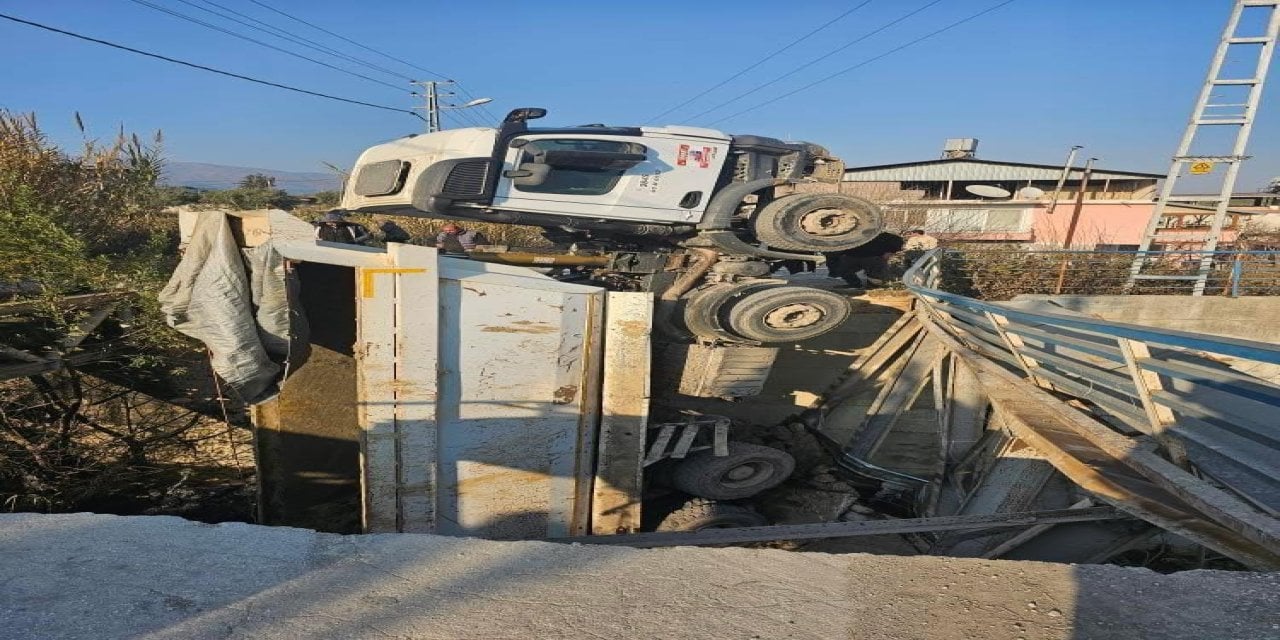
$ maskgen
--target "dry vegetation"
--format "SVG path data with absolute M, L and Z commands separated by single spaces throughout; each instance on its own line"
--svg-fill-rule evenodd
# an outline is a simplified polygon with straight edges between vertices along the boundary
M 177 260 L 175 221 L 162 211 L 165 193 L 155 185 L 162 171 L 159 135 L 148 141 L 122 133 L 106 144 L 89 139 L 74 155 L 58 149 L 43 136 L 34 117 L 0 112 L 0 302 L 26 302 L 24 312 L 0 314 L 0 364 L 20 363 L 24 354 L 53 359 L 75 356 L 80 348 L 62 343 L 88 312 L 60 308 L 65 296 L 90 292 L 137 291 L 128 319 L 104 322 L 85 343 L 102 348 L 105 356 L 61 371 L 0 381 L 0 509 L 49 511 L 88 510 L 122 513 L 179 513 L 205 519 L 246 519 L 251 515 L 247 474 L 252 473 L 246 431 L 234 414 L 226 421 L 205 367 L 201 348 L 165 326 L 153 300 Z

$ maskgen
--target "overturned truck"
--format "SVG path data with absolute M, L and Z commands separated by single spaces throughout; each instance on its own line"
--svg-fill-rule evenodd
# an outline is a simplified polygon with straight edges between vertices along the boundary
M 680 410 L 676 397 L 749 395 L 767 376 L 776 347 L 702 340 L 655 327 L 656 296 L 651 291 L 617 291 L 555 279 L 534 269 L 445 256 L 433 248 L 399 244 L 375 248 L 317 242 L 311 225 L 280 211 L 230 213 L 207 211 L 182 214 L 186 255 L 162 301 L 173 325 L 209 344 L 217 371 L 252 404 L 260 467 L 261 521 L 335 531 L 417 531 L 511 539 L 625 533 L 653 527 L 680 530 L 765 524 L 754 511 L 731 502 L 780 484 L 795 465 L 784 451 L 734 440 L 727 419 Z M 664 507 L 645 514 L 655 495 Z M 661 468 L 664 482 L 654 484 L 651 471 Z
M 210 344 L 219 372 L 256 406 L 264 520 L 332 530 L 429 531 L 521 539 L 640 530 L 642 504 L 657 485 L 645 481 L 645 469 L 665 469 L 666 487 L 694 500 L 653 526 L 684 529 L 764 523 L 753 511 L 721 501 L 748 497 L 783 482 L 794 466 L 786 452 L 730 439 L 729 420 L 650 401 L 651 396 L 736 398 L 757 394 L 768 375 L 779 347 L 832 331 L 850 316 L 848 297 L 771 278 L 771 262 L 821 259 L 821 252 L 859 247 L 883 230 L 878 207 L 851 196 L 797 192 L 797 184 L 838 181 L 844 165 L 820 146 L 688 127 L 528 127 L 542 109 L 517 109 L 497 128 L 463 129 L 411 136 L 370 148 L 358 161 L 342 199 L 346 211 L 536 225 L 554 248 L 542 254 L 483 251 L 447 257 L 429 248 L 394 243 L 380 249 L 317 242 L 307 224 L 278 211 L 251 214 L 187 213 L 182 224 L 191 249 L 164 299 L 174 325 Z M 578 283 L 544 273 L 561 264 L 580 268 Z

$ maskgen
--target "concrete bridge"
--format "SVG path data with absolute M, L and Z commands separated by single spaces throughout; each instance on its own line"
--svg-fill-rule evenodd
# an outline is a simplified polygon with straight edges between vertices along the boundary
M 793 419 L 840 449 L 839 464 L 864 480 L 884 505 L 908 499 L 911 516 L 696 532 L 594 536 L 560 541 L 586 543 L 498 542 L 413 534 L 346 536 L 242 525 L 205 526 L 169 518 L 0 515 L 0 623 L 10 638 L 234 637 L 431 638 L 564 637 L 870 637 L 1181 638 L 1270 637 L 1280 633 L 1274 573 L 1189 572 L 1172 576 L 1116 567 L 1002 561 L 997 558 L 1100 562 L 1169 533 L 1258 570 L 1280 568 L 1277 522 L 1277 347 L 1264 320 L 1275 316 L 1276 298 L 1032 297 L 999 304 L 947 292 L 936 252 L 909 270 L 904 311 Z M 849 539 L 908 534 L 918 552 L 967 558 L 835 555 L 755 549 L 609 549 L 604 546 L 665 547 L 777 540 Z

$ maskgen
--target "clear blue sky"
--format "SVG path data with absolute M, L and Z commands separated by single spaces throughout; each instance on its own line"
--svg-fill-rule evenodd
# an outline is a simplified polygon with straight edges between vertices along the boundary
M 981 158 L 1059 164 L 1071 144 L 1082 144 L 1107 167 L 1164 173 L 1231 5 L 1228 0 L 1020 0 L 987 16 L 776 103 L 714 125 L 731 132 L 762 134 L 824 143 L 854 166 L 935 158 L 946 137 L 978 137 Z M 855 0 L 783 3 L 752 0 L 611 2 L 577 0 L 433 2 L 263 0 L 337 32 L 461 80 L 476 95 L 492 96 L 495 114 L 520 106 L 548 107 L 547 124 L 640 124 L 859 3 Z M 171 159 L 322 172 L 322 160 L 348 167 L 364 146 L 421 129 L 421 123 L 406 115 L 331 102 L 211 75 L 0 20 L 0 108 L 35 112 L 56 141 L 76 141 L 72 112 L 80 111 L 93 134 L 107 137 L 120 125 L 139 133 L 162 129 Z M 399 107 L 416 104 L 406 92 L 384 87 L 238 40 L 125 0 L 24 0 L 4 3 L 0 11 L 73 31 L 270 80 Z M 928 0 L 873 0 L 869 5 L 744 77 L 662 120 L 700 126 L 854 64 L 992 5 L 998 0 L 947 0 L 776 85 L 702 118 L 690 117 L 926 4 Z M 1240 188 L 1256 189 L 1280 171 L 1280 87 L 1273 84 L 1264 100 Z M 412 75 L 421 74 L 286 20 L 244 0 L 216 0 L 222 4 Z M 149 0 L 177 11 L 224 23 L 176 0 Z M 402 81 L 363 70 L 395 85 Z

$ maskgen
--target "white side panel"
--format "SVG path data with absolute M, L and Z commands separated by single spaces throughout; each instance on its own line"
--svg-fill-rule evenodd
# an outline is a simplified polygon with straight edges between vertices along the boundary
M 550 280 L 491 276 L 444 280 L 440 293 L 441 334 L 440 347 L 441 374 L 438 412 L 440 461 L 437 532 L 513 539 L 568 535 L 573 528 L 575 506 L 583 492 L 578 475 L 583 443 L 595 444 L 589 436 L 596 426 L 591 411 L 593 386 L 587 375 L 591 341 L 599 328 L 600 289 L 572 287 Z
M 394 532 L 399 530 L 397 497 L 398 487 L 397 438 L 395 412 L 395 287 L 389 282 L 382 283 L 378 280 L 390 280 L 390 275 L 380 275 L 377 268 L 356 268 L 358 317 L 356 349 L 360 424 L 365 434 L 361 443 L 361 464 L 364 481 L 363 522 L 365 532 Z
M 593 493 L 591 531 L 596 536 L 635 532 L 640 529 L 644 447 L 649 413 L 651 365 L 651 341 L 653 293 L 611 292 L 607 294 L 606 323 L 604 334 L 601 414 Z
M 393 275 L 396 288 L 396 377 L 394 389 L 396 400 L 396 418 L 398 441 L 400 531 L 408 532 L 430 532 L 435 530 L 436 467 L 438 455 L 436 418 L 439 339 L 438 315 L 430 311 L 438 308 L 439 272 L 436 249 L 404 244 L 390 244 L 387 250 L 398 271 Z

